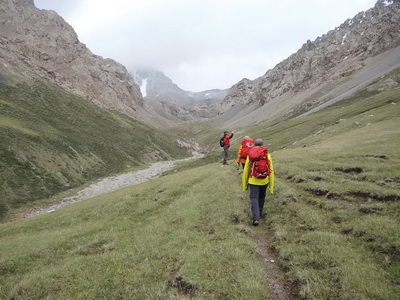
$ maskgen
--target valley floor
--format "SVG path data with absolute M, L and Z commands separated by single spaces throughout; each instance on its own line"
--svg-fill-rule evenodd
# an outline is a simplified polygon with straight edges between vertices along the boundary
M 160 177 L 163 173 L 172 169 L 178 162 L 186 160 L 197 159 L 203 155 L 194 152 L 194 156 L 187 159 L 165 161 L 154 163 L 148 168 L 105 178 L 89 186 L 78 191 L 75 195 L 71 196 L 65 197 L 53 204 L 41 207 L 37 207 L 26 209 L 22 212 L 16 214 L 13 220 L 35 217 L 44 214 L 53 212 L 67 205 L 92 198 L 100 195 L 105 194 L 130 186 L 138 184 Z M 272 239 L 272 233 L 264 227 L 254 228 L 252 235 L 258 246 L 257 256 L 266 275 L 264 281 L 270 292 L 272 299 L 295 299 L 291 292 L 290 282 L 283 280 L 283 274 L 279 262 L 279 258 L 270 246 L 270 242 Z
M 14 214 L 13 220 L 24 218 L 29 218 L 55 211 L 66 205 L 72 204 L 81 201 L 92 198 L 99 195 L 108 193 L 128 186 L 135 185 L 159 177 L 163 173 L 173 168 L 177 162 L 187 160 L 199 158 L 203 155 L 199 153 L 193 153 L 193 156 L 187 159 L 163 161 L 154 163 L 148 168 L 105 178 L 86 187 L 80 190 L 74 195 L 65 197 L 60 200 L 55 200 L 56 203 L 38 207 L 29 208 Z

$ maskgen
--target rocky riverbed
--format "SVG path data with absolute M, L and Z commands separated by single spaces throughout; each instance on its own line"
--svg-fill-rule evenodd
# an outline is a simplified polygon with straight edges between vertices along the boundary
M 45 207 L 33 209 L 24 216 L 26 218 L 34 217 L 46 213 L 52 212 L 59 209 L 64 206 L 67 205 L 94 197 L 103 194 L 111 192 L 128 186 L 139 184 L 148 180 L 156 178 L 174 167 L 176 162 L 199 158 L 203 156 L 202 154 L 195 152 L 192 157 L 181 160 L 174 160 L 157 162 L 152 164 L 149 168 L 105 178 L 77 192 L 75 195 L 63 198 L 61 201 L 55 204 Z

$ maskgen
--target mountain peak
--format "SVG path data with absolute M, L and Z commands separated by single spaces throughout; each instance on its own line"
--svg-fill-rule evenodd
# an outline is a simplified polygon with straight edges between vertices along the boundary
M 137 84 L 141 87 L 141 91 L 148 109 L 152 110 L 164 117 L 171 119 L 187 121 L 197 119 L 208 118 L 217 115 L 219 104 L 227 94 L 227 90 L 212 90 L 200 92 L 191 92 L 183 90 L 162 72 L 154 69 L 138 69 L 134 71 L 134 78 Z

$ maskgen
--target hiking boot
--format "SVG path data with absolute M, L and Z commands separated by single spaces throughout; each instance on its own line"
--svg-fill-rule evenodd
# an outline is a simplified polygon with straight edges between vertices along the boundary
M 259 225 L 259 221 L 258 220 L 254 220 L 253 222 L 253 226 L 255 226 Z

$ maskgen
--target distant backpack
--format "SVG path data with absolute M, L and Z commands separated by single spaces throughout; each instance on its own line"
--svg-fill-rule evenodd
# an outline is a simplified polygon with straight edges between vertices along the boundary
M 220 142 L 220 146 L 223 147 L 225 146 L 225 141 L 224 143 L 225 134 L 222 138 L 221 136 Z
M 243 140 L 241 144 L 242 145 L 241 156 L 244 159 L 246 159 L 248 155 L 250 149 L 255 146 L 254 141 L 254 139 L 248 138 L 247 138 Z
M 249 157 L 251 164 L 250 170 L 249 173 L 249 177 L 253 177 L 260 178 L 260 179 L 265 178 L 270 175 L 271 172 L 268 157 L 268 150 L 264 147 L 252 147 L 249 151 Z

